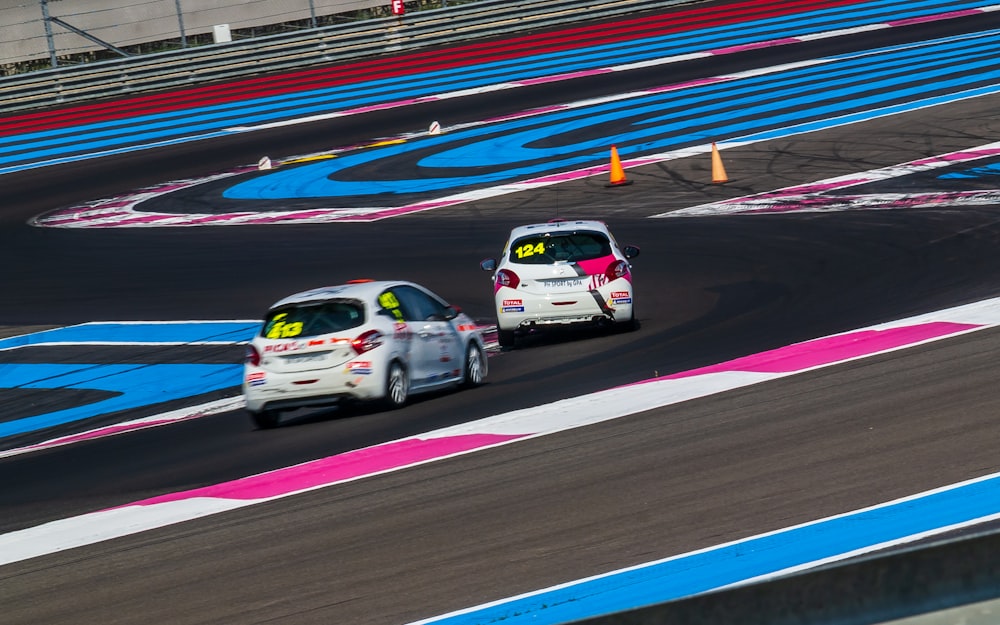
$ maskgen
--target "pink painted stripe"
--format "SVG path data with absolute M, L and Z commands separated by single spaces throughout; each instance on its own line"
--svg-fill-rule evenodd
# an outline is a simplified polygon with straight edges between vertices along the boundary
M 334 209 L 315 209 L 285 214 L 281 214 L 273 216 L 266 216 L 266 213 L 258 213 L 259 217 L 254 219 L 250 223 L 274 223 L 286 221 L 293 221 L 335 214 L 341 211 Z
M 889 21 L 888 25 L 895 27 L 943 20 L 969 16 L 983 13 L 982 9 L 969 9 L 965 10 L 960 10 L 941 14 Z
M 429 201 L 396 208 L 389 208 L 382 210 L 361 214 L 347 215 L 336 220 L 338 221 L 376 221 L 391 217 L 459 204 L 468 200 L 455 199 L 453 200 Z
M 1000 148 L 994 148 L 990 149 L 981 149 L 962 151 L 916 160 L 906 164 L 912 166 L 933 165 L 943 161 L 950 162 L 962 162 L 970 160 L 974 160 L 998 154 L 1000 154 Z
M 128 219 L 119 220 L 112 224 L 94 224 L 93 227 L 126 226 L 130 224 L 146 224 L 160 222 L 166 220 L 177 220 L 182 216 L 171 214 L 150 214 L 140 214 L 141 216 Z
M 145 506 L 197 498 L 218 498 L 240 500 L 249 500 L 273 498 L 308 489 L 332 484 L 455 454 L 475 450 L 525 437 L 531 434 L 507 435 L 483 434 L 469 434 L 436 439 L 407 439 L 358 450 L 216 485 L 159 496 L 118 507 Z
M 831 190 L 858 185 L 866 182 L 870 182 L 872 178 L 864 177 L 866 178 L 854 178 L 822 183 L 809 184 L 785 188 L 752 196 L 745 197 L 727 201 L 727 203 L 736 203 L 750 199 L 783 197 L 825 192 Z
M 180 419 L 170 419 L 147 421 L 110 426 L 78 434 L 71 435 L 37 444 L 14 449 L 10 451 L 23 452 L 34 451 L 112 436 L 118 434 L 165 425 L 172 424 L 185 420 L 195 419 L 200 415 L 194 415 Z
M 190 220 L 191 223 L 198 224 L 212 223 L 221 221 L 226 222 L 248 218 L 256 217 L 259 213 L 246 212 L 244 213 L 228 213 L 216 215 L 204 216 L 192 216 L 196 218 Z
M 698 86 L 702 86 L 735 80 L 738 77 L 732 76 L 718 76 L 698 79 L 679 83 L 650 88 L 642 91 L 639 93 L 647 93 L 654 94 L 685 89 Z
M 713 373 L 736 371 L 766 373 L 790 373 L 824 365 L 828 365 L 858 357 L 871 355 L 888 350 L 983 327 L 979 325 L 945 322 L 930 322 L 925 324 L 880 330 L 866 330 L 808 341 L 706 367 L 665 376 L 657 379 L 680 379 Z
M 54 213 L 46 217 L 38 219 L 36 223 L 52 226 L 76 223 L 88 223 L 98 219 L 104 219 L 114 217 L 135 215 L 134 211 L 130 210 L 120 211 L 114 211 L 110 210 L 107 212 L 102 212 L 96 215 L 90 216 L 83 216 L 77 217 L 72 211 Z
M 711 51 L 713 55 L 723 55 L 748 51 L 782 45 L 796 44 L 801 43 L 801 39 L 788 37 L 779 39 L 721 48 Z

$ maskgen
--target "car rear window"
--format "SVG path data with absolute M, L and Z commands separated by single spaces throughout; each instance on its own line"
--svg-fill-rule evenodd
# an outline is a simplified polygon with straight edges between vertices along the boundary
M 552 264 L 558 261 L 574 262 L 604 257 L 611 254 L 611 246 L 608 238 L 600 232 L 568 232 L 566 233 L 547 233 L 523 237 L 514 241 L 510 249 L 510 262 L 522 264 Z
M 270 311 L 265 319 L 260 336 L 271 339 L 308 337 L 340 332 L 362 325 L 365 321 L 363 304 L 357 300 L 345 301 L 310 303 L 283 307 Z

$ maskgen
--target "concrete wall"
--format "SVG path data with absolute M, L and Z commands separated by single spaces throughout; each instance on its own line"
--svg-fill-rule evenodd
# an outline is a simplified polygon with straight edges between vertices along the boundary
M 180 6 L 185 35 L 212 34 L 214 25 L 227 24 L 233 30 L 311 19 L 314 10 L 317 17 L 389 5 L 389 0 L 310 0 L 292 0 L 48 0 L 48 10 L 50 15 L 117 47 L 181 38 L 181 20 L 177 17 Z M 49 48 L 41 0 L 0 0 L 0 65 L 49 59 Z M 99 45 L 53 22 L 51 26 L 57 57 L 102 49 Z
M 888 623 L 924 615 L 929 623 L 972 623 L 987 601 L 1000 597 L 1000 532 L 992 532 L 876 555 L 768 581 L 727 589 L 640 609 L 579 621 L 574 625 L 868 625 Z

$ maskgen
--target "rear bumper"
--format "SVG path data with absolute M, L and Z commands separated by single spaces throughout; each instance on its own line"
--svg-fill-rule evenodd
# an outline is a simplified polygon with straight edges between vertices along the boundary
M 373 372 L 360 374 L 355 371 L 347 371 L 340 369 L 319 372 L 287 373 L 270 373 L 259 369 L 253 370 L 248 369 L 244 374 L 243 391 L 247 411 L 260 412 L 268 410 L 290 410 L 296 408 L 330 406 L 349 400 L 365 400 L 378 398 L 382 395 L 383 381 Z
M 627 288 L 603 288 L 594 292 L 581 292 L 540 295 L 532 295 L 501 287 L 496 296 L 498 328 L 505 331 L 546 327 L 627 322 L 633 318 L 631 287 Z

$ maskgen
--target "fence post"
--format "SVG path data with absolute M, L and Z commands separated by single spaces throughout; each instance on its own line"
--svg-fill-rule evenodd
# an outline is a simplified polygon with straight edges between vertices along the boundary
M 186 33 L 184 25 L 183 17 L 183 13 L 181 5 L 181 0 L 175 0 L 176 11 L 177 15 L 181 40 L 181 47 L 186 49 L 187 45 L 186 38 Z
M 317 20 L 315 7 L 314 0 L 309 0 L 309 4 L 311 19 L 311 26 L 313 29 L 317 28 Z
M 58 63 L 48 7 L 48 0 L 40 0 L 40 4 L 43 17 L 45 31 L 49 50 L 51 67 L 55 68 L 58 67 Z

